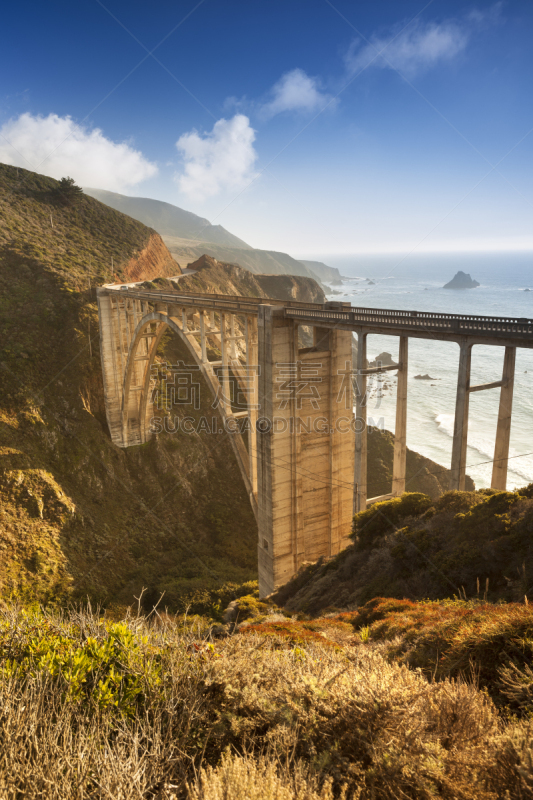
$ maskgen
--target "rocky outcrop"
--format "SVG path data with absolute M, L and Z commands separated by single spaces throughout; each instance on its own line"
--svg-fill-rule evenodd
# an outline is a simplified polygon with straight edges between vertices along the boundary
M 170 277 L 181 274 L 181 269 L 170 253 L 159 234 L 154 232 L 150 235 L 148 243 L 139 253 L 135 255 L 123 266 L 123 270 L 126 280 L 131 281 L 149 280 L 156 277 Z
M 475 280 L 471 278 L 470 274 L 467 274 L 462 271 L 458 271 L 452 280 L 447 283 L 443 288 L 448 289 L 457 289 L 459 290 L 475 288 L 481 285 Z
M 326 299 L 323 291 L 315 280 L 304 276 L 255 274 L 237 264 L 222 262 L 204 253 L 199 259 L 187 265 L 187 269 L 194 270 L 192 274 L 188 274 L 179 280 L 179 290 L 244 295 L 254 297 L 305 302 L 324 303 Z
M 291 299 L 301 302 L 324 303 L 326 299 L 324 293 L 316 281 L 311 278 L 301 276 L 283 275 L 255 275 L 256 279 L 258 283 L 265 292 L 267 296 L 282 299 Z
M 396 363 L 389 352 L 384 351 L 378 355 L 374 361 L 369 362 L 368 367 L 372 368 L 380 366 L 383 367 L 387 366 L 391 366 Z
M 215 267 L 219 264 L 219 261 L 215 258 L 206 254 L 202 254 L 198 259 L 193 262 L 187 264 L 187 269 L 192 270 L 199 270 L 208 268 Z

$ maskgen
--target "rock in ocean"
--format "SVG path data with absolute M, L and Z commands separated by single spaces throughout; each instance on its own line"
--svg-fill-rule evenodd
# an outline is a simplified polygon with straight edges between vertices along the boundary
M 443 288 L 448 289 L 468 289 L 475 288 L 481 285 L 479 283 L 471 278 L 470 274 L 467 274 L 462 271 L 458 271 L 452 280 L 446 284 Z

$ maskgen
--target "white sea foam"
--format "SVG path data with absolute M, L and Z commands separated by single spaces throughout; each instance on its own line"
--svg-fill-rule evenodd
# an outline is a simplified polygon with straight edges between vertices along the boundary
M 454 416 L 450 414 L 440 414 L 435 417 L 435 421 L 437 424 L 439 430 L 451 437 L 453 437 L 454 423 Z
M 480 436 L 469 432 L 468 441 L 468 448 L 480 454 L 482 462 L 489 461 L 493 458 L 493 444 Z M 531 471 L 520 468 L 519 458 L 521 454 L 511 449 L 509 453 L 511 459 L 509 463 L 509 471 L 511 471 L 516 475 L 528 482 L 532 479 Z M 435 418 L 439 431 L 453 439 L 454 423 L 454 416 L 450 414 L 439 414 Z M 471 465 L 476 467 L 476 464 Z

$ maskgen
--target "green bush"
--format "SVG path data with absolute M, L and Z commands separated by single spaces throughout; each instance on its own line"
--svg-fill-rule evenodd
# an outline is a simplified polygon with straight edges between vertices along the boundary
M 430 509 L 432 505 L 432 501 L 426 494 L 412 492 L 414 493 L 405 493 L 400 496 L 385 501 L 374 503 L 370 508 L 355 515 L 353 522 L 352 537 L 361 548 L 372 547 L 376 540 L 395 528 L 399 521 L 411 517 L 419 517 Z
M 0 625 L 0 675 L 4 678 L 14 677 L 23 678 L 43 673 L 56 680 L 64 690 L 65 697 L 72 700 L 92 701 L 100 708 L 114 707 L 122 714 L 133 717 L 142 704 L 145 692 L 161 684 L 160 658 L 146 659 L 149 652 L 146 637 L 136 635 L 125 622 L 116 623 L 102 621 L 97 634 L 85 638 L 76 626 L 58 627 L 38 609 L 21 612 L 17 638 L 12 638 L 9 624 L 4 621 Z

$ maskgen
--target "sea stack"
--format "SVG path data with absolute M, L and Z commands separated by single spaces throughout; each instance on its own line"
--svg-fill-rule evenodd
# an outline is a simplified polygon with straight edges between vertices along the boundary
M 446 284 L 443 288 L 448 289 L 468 289 L 475 288 L 481 285 L 479 283 L 471 278 L 470 274 L 467 274 L 462 271 L 458 271 L 452 280 Z

